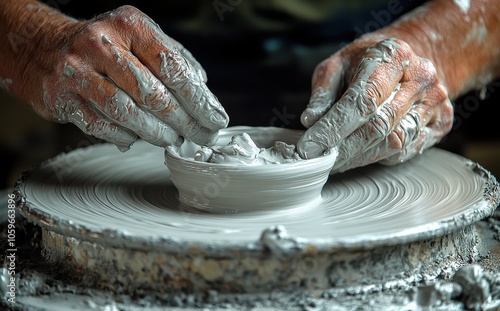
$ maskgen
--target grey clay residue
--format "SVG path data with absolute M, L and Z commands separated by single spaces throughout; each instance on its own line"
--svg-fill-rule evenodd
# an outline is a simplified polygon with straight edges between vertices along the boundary
M 197 161 L 213 163 L 228 164 L 253 165 L 264 165 L 290 163 L 302 160 L 296 151 L 295 145 L 291 145 L 277 140 L 271 148 L 259 148 L 247 133 L 241 133 L 233 136 L 231 140 L 227 145 L 223 146 L 203 147 L 196 152 L 194 159 Z

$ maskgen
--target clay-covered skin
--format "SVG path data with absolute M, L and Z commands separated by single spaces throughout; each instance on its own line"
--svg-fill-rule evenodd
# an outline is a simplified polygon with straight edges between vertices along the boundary
M 309 128 L 297 145 L 300 155 L 305 158 L 314 158 L 328 148 L 337 147 L 340 153 L 333 171 L 342 171 L 380 161 L 387 164 L 401 163 L 436 143 L 450 131 L 453 123 L 453 107 L 450 100 L 475 88 L 482 88 L 500 74 L 500 50 L 497 45 L 500 40 L 500 19 L 498 13 L 500 2 L 492 0 L 459 1 L 443 0 L 433 0 L 420 7 L 383 29 L 364 35 L 318 65 L 313 75 L 311 100 L 301 117 L 302 124 Z M 386 101 L 397 85 L 399 89 L 391 101 Z
M 125 150 L 139 137 L 157 146 L 181 145 L 183 136 L 199 144 L 214 144 L 218 130 L 227 126 L 228 116 L 216 98 L 207 88 L 205 71 L 189 52 L 181 44 L 164 34 L 150 18 L 134 7 L 124 6 L 88 21 L 75 21 L 36 0 L 0 1 L 0 41 L 5 43 L 0 46 L 0 56 L 5 60 L 0 65 L 1 86 L 32 106 L 42 116 L 48 120 L 64 123 L 72 122 L 86 133 L 116 144 L 121 150 Z
M 112 142 L 124 150 L 139 136 L 158 146 L 179 145 L 183 136 L 201 145 L 214 144 L 218 129 L 227 126 L 228 117 L 214 95 L 206 88 L 204 70 L 179 43 L 163 34 L 156 24 L 135 8 L 126 6 L 84 22 L 75 21 L 34 0 L 0 1 L 0 42 L 9 42 L 0 46 L 0 58 L 8 61 L 0 62 L 0 86 L 31 105 L 48 120 L 74 123 L 85 132 Z M 340 154 L 333 170 L 342 171 L 379 161 L 389 164 L 405 161 L 436 143 L 451 130 L 454 110 L 449 100 L 474 88 L 481 88 L 500 74 L 500 33 L 499 2 L 495 0 L 454 1 L 450 0 L 434 0 L 427 3 L 383 29 L 364 35 L 318 65 L 313 76 L 311 101 L 302 116 L 302 123 L 309 129 L 296 146 L 302 158 L 316 158 L 329 148 L 337 148 Z M 399 84 L 399 88 L 392 101 L 386 101 Z
M 246 133 L 241 133 L 233 136 L 231 140 L 227 145 L 223 146 L 203 147 L 195 153 L 194 160 L 204 162 L 224 164 L 247 165 L 260 165 L 279 164 L 290 163 L 302 160 L 296 151 L 295 146 L 277 140 L 271 148 L 261 148 L 257 146 L 250 136 Z

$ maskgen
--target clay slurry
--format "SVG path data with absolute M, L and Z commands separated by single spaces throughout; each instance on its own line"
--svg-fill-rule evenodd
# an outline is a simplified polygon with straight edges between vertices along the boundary
M 265 165 L 290 163 L 302 160 L 296 151 L 295 145 L 287 144 L 281 141 L 276 141 L 272 147 L 268 148 L 259 148 L 247 133 L 243 133 L 232 136 L 231 140 L 227 145 L 223 146 L 203 147 L 195 153 L 194 159 L 197 161 L 212 163 L 227 164 L 250 165 Z

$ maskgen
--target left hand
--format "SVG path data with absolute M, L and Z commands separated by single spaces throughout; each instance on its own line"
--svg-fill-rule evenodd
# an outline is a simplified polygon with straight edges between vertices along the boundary
M 299 154 L 304 158 L 316 158 L 329 148 L 338 148 L 339 154 L 332 172 L 340 172 L 383 160 L 383 164 L 395 164 L 407 160 L 436 143 L 450 131 L 453 123 L 453 107 L 448 97 L 447 91 L 438 78 L 436 69 L 430 60 L 417 56 L 409 44 L 401 40 L 369 37 L 362 37 L 319 64 L 314 73 L 312 83 L 312 95 L 309 103 L 301 118 L 303 125 L 309 128 L 297 144 Z
M 85 133 L 115 144 L 120 150 L 126 151 L 138 136 L 152 144 L 162 147 L 182 144 L 183 137 L 201 145 L 213 145 L 217 140 L 219 130 L 227 126 L 229 120 L 226 112 L 215 96 L 207 87 L 205 70 L 181 44 L 165 34 L 147 15 L 132 6 L 124 6 L 87 21 L 76 21 L 48 7 L 42 6 L 34 14 L 40 14 L 39 20 L 50 20 L 53 24 L 38 23 L 37 44 L 31 44 L 24 54 L 25 67 L 23 79 L 17 79 L 17 89 L 21 99 L 31 104 L 35 111 L 47 120 L 63 123 L 73 123 Z

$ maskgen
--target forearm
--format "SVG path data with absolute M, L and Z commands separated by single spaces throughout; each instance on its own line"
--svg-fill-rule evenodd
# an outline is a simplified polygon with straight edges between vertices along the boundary
M 56 53 L 46 53 L 56 46 L 61 46 L 57 42 L 64 39 L 59 34 L 60 30 L 73 21 L 73 20 L 40 2 L 33 0 L 0 0 L 0 45 L 0 59 L 5 60 L 0 63 L 0 77 L 4 81 L 4 86 L 13 94 L 25 101 L 30 100 L 23 95 L 27 92 L 27 87 L 36 84 L 39 77 L 30 76 L 30 72 L 33 67 L 49 67 Z
M 430 2 L 387 27 L 376 33 L 386 37 L 396 37 L 409 43 L 417 54 L 431 60 L 436 67 L 438 76 L 447 89 L 451 99 L 472 90 L 483 86 L 492 80 L 500 76 L 500 14 L 500 1 L 494 0 L 471 0 L 468 8 L 458 6 L 457 1 L 447 0 L 436 0 Z

